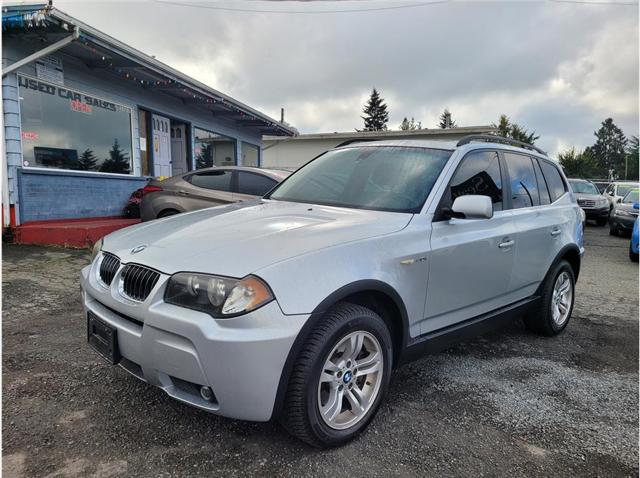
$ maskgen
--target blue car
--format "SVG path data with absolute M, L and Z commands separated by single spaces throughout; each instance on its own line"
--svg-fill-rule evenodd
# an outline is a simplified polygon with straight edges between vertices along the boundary
M 640 217 L 636 217 L 634 224 L 632 233 L 630 246 L 629 253 L 630 260 L 634 262 L 638 262 L 639 258 L 639 223 Z M 637 210 L 639 209 L 639 203 L 637 202 L 633 204 L 633 208 Z

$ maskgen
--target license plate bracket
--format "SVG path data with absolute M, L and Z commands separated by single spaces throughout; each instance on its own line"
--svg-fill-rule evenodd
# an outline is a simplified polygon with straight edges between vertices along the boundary
M 118 330 L 101 320 L 92 312 L 88 312 L 87 317 L 87 339 L 90 346 L 110 363 L 114 365 L 120 362 L 121 357 L 119 351 L 117 337 L 117 331 Z

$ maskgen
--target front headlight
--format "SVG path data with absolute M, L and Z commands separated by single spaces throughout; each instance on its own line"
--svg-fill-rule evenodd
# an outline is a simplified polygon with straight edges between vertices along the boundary
M 103 243 L 103 238 L 100 238 L 94 245 L 92 249 L 91 258 L 91 262 L 93 262 L 93 261 L 100 251 L 101 251 Z
M 598 207 L 603 207 L 607 205 L 608 205 L 608 200 L 605 198 L 599 198 L 596 203 Z
M 239 279 L 194 273 L 177 273 L 170 278 L 165 294 L 164 300 L 168 303 L 204 312 L 218 318 L 232 317 L 252 311 L 273 300 L 273 295 L 268 286 L 260 279 L 254 276 L 248 276 L 243 279 Z

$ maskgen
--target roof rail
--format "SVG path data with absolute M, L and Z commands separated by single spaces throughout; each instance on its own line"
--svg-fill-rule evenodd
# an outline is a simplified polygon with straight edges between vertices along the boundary
M 505 144 L 522 148 L 533 150 L 543 155 L 548 156 L 545 151 L 533 145 L 512 139 L 490 134 L 481 134 L 479 135 L 468 135 L 459 140 L 457 144 L 458 147 L 473 142 L 482 142 L 480 141 Z

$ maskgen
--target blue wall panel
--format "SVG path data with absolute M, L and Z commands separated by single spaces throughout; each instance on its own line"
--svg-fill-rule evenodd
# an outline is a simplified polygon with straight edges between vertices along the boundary
M 60 219 L 112 216 L 121 216 L 124 207 L 131 193 L 146 184 L 148 179 L 134 176 L 81 173 L 72 171 L 31 169 L 18 168 L 19 189 L 21 222 Z

